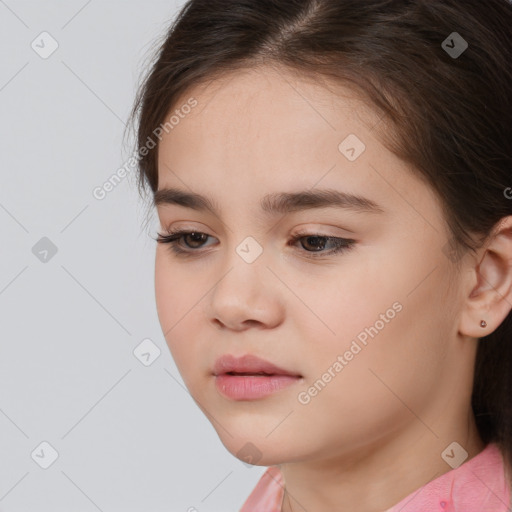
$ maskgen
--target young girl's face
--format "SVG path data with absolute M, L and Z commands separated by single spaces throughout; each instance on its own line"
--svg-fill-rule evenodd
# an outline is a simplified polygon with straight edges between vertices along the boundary
M 412 174 L 407 164 L 388 151 L 376 137 L 385 124 L 346 87 L 335 91 L 276 70 L 234 72 L 222 80 L 186 92 L 171 110 L 180 112 L 173 129 L 163 135 L 158 152 L 159 185 L 157 206 L 161 235 L 168 230 L 184 230 L 200 234 L 179 237 L 175 246 L 159 243 L 156 252 L 156 298 L 160 323 L 173 357 L 189 391 L 213 425 L 228 451 L 259 465 L 334 456 L 358 449 L 371 448 L 398 439 L 410 449 L 421 439 L 437 445 L 440 452 L 455 439 L 462 422 L 467 427 L 466 408 L 472 385 L 471 367 L 477 345 L 458 334 L 458 320 L 465 296 L 458 283 L 446 245 L 449 237 L 435 193 Z M 250 353 L 292 373 L 296 377 L 215 376 L 215 363 L 222 355 L 244 356 Z M 212 210 L 184 198 L 195 193 L 207 199 Z M 181 108 L 192 97 L 198 102 L 194 108 Z M 178 189 L 182 195 L 178 198 L 164 189 Z M 274 383 L 276 391 L 264 394 Z

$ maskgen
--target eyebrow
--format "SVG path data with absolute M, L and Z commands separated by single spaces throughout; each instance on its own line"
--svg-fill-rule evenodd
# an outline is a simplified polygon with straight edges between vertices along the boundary
M 333 189 L 312 189 L 296 192 L 285 192 L 268 194 L 262 198 L 260 205 L 261 209 L 270 216 L 291 213 L 297 211 L 328 207 L 334 207 L 353 211 L 359 213 L 384 213 L 385 211 L 379 204 L 365 197 Z M 155 206 L 174 204 L 199 211 L 209 211 L 220 218 L 220 207 L 213 199 L 193 192 L 184 191 L 176 188 L 163 188 L 155 191 L 153 202 Z

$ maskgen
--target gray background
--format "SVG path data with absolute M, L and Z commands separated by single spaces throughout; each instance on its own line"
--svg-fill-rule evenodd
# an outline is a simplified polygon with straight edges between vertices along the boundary
M 247 466 L 225 450 L 212 426 L 185 390 L 158 323 L 154 294 L 154 241 L 148 236 L 159 228 L 154 211 L 146 224 L 147 205 L 139 198 L 133 172 L 100 201 L 92 193 L 125 163 L 134 149 L 123 144 L 123 132 L 141 73 L 155 45 L 183 2 L 100 0 L 44 1 L 0 0 L 0 174 L 0 231 L 2 235 L 0 269 L 0 512 L 237 511 L 266 468 Z M 137 359 L 133 351 L 146 339 L 150 354 Z M 52 42 L 42 32 L 47 31 L 59 47 L 44 59 L 39 52 L 50 51 Z M 58 454 L 52 463 L 52 449 L 42 442 L 49 443 Z M 37 52 L 31 47 L 33 40 L 41 49 Z

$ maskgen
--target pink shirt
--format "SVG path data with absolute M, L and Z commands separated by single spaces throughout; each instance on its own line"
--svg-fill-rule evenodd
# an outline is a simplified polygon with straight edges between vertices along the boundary
M 506 478 L 504 461 L 501 452 L 495 443 L 489 443 L 481 452 L 458 467 L 450 470 L 424 485 L 384 512 L 507 512 L 509 507 L 511 490 Z M 242 507 L 239 512 L 281 512 L 281 507 L 284 496 L 283 477 L 278 466 L 270 466 L 262 476 Z

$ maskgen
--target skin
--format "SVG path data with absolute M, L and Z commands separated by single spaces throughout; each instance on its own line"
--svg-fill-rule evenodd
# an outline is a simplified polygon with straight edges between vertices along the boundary
M 491 333 L 507 315 L 512 305 L 509 218 L 491 245 L 454 263 L 443 250 L 449 238 L 438 197 L 377 139 L 385 123 L 348 88 L 339 86 L 335 91 L 275 68 L 236 71 L 209 85 L 198 85 L 182 96 L 173 109 L 193 96 L 199 104 L 160 140 L 158 154 L 159 189 L 172 186 L 210 196 L 221 208 L 220 216 L 175 205 L 157 206 L 161 233 L 178 226 L 210 235 L 201 246 L 189 238 L 180 240 L 180 247 L 195 253 L 189 259 L 174 254 L 166 243 L 156 245 L 155 286 L 158 315 L 168 346 L 189 392 L 212 423 L 225 447 L 234 455 L 249 441 L 262 453 L 256 465 L 280 465 L 287 489 L 282 510 L 347 510 L 375 512 L 389 508 L 432 479 L 452 469 L 440 455 L 455 440 L 468 452 L 468 461 L 485 447 L 476 429 L 470 403 L 477 338 Z M 213 365 L 218 356 L 253 353 L 303 377 L 299 382 L 268 397 L 253 401 L 233 401 L 221 395 L 214 386 Z M 315 187 L 353 192 L 379 203 L 385 213 L 360 213 L 334 208 L 304 210 L 268 218 L 259 209 L 260 198 L 270 192 L 294 192 Z M 397 301 L 403 308 L 306 406 L 296 398 L 324 374 L 364 328 L 371 326 Z M 342 237 L 357 240 L 350 250 L 329 256 L 329 242 L 322 256 L 313 260 L 315 247 L 302 240 L 291 246 L 287 243 L 300 228 L 313 235 Z M 352 163 L 337 148 L 349 133 L 363 141 L 367 149 Z M 247 236 L 255 237 L 264 252 L 250 265 L 235 250 Z

